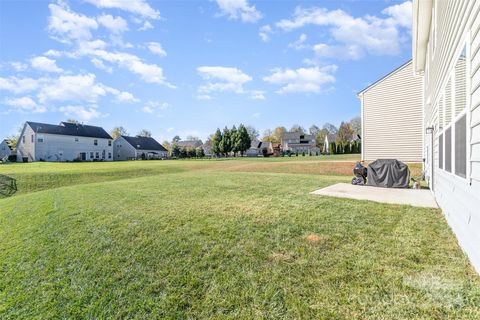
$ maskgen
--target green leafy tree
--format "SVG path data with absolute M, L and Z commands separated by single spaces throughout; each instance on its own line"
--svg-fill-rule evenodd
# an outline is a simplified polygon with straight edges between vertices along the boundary
M 330 142 L 329 151 L 330 154 L 332 155 L 336 154 L 337 149 L 336 148 L 336 143 L 334 142 Z
M 231 151 L 233 151 L 234 158 L 236 155 L 236 153 L 240 151 L 240 140 L 238 134 L 238 132 L 235 126 L 235 124 L 229 131 L 230 137 Z
M 282 137 L 285 132 L 287 132 L 287 130 L 285 127 L 281 126 L 274 128 L 273 136 L 274 138 L 272 142 L 275 143 L 281 143 Z
M 172 149 L 172 147 L 171 143 L 166 140 L 164 141 L 163 141 L 161 145 L 170 153 Z
M 179 158 L 180 156 L 181 151 L 179 146 L 177 144 L 173 144 L 171 150 L 170 155 L 171 153 L 171 157 Z
M 188 156 L 188 152 L 186 147 L 182 147 L 181 149 L 180 147 L 180 158 L 186 158 Z
M 246 128 L 243 124 L 240 124 L 238 131 L 239 143 L 239 152 L 240 150 L 242 157 L 246 151 L 250 148 L 252 141 L 252 140 Z
M 315 138 L 316 142 L 316 146 L 321 149 L 323 148 L 325 141 L 325 139 L 328 134 L 328 130 L 324 128 L 321 128 Z
M 174 136 L 172 140 L 172 144 L 179 143 L 177 142 L 181 141 L 181 138 L 177 135 L 175 136 Z
M 195 151 L 196 151 L 196 156 L 197 158 L 201 158 L 205 157 L 205 153 L 203 148 L 201 147 L 197 147 Z
M 189 148 L 186 148 L 187 153 L 187 157 L 190 158 L 195 158 L 196 156 L 196 148 L 191 147 L 187 147 Z
M 220 142 L 220 152 L 226 156 L 232 151 L 231 139 L 230 134 L 230 130 L 226 127 L 225 127 L 222 134 L 222 138 Z
M 223 138 L 222 133 L 218 127 L 215 133 L 212 138 L 212 152 L 217 156 L 222 153 L 220 145 Z

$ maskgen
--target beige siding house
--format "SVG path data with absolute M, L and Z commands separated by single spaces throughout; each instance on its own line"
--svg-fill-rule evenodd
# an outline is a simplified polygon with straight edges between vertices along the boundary
M 413 0 L 413 61 L 414 71 L 424 83 L 423 96 L 424 130 L 422 134 L 424 141 L 425 173 L 431 189 L 448 222 L 475 268 L 480 272 L 480 1 L 471 1 L 449 0 L 423 1 Z
M 281 149 L 284 151 L 289 151 L 293 153 L 297 153 L 299 154 L 303 153 L 313 155 L 317 155 L 320 153 L 320 149 L 316 145 L 315 136 L 298 132 L 284 132 L 281 138 Z
M 396 159 L 407 162 L 422 162 L 422 134 L 423 130 L 422 123 L 422 80 L 414 75 L 411 60 L 363 90 L 358 95 L 361 102 L 362 136 L 362 160 L 370 161 L 378 159 Z
M 22 130 L 19 141 L 17 145 L 17 162 L 48 161 L 54 162 L 73 161 L 113 161 L 113 153 L 112 138 L 103 128 L 99 127 L 73 123 L 62 122 L 58 125 L 32 122 L 26 122 Z
M 168 151 L 159 143 L 155 139 L 151 137 L 137 137 L 121 136 L 114 140 L 114 160 L 117 161 L 131 160 L 142 159 L 146 160 L 153 159 L 165 159 L 168 155 Z

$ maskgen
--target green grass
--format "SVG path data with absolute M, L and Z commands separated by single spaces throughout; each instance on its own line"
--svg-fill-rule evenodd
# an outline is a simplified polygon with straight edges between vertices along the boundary
M 250 159 L 220 161 L 163 161 L 65 164 L 41 163 L 0 166 L 0 174 L 17 178 L 19 190 L 13 197 L 0 199 L 0 319 L 49 318 L 132 318 L 301 319 L 443 319 L 448 318 L 471 319 L 480 318 L 480 280 L 467 261 L 439 210 L 312 196 L 308 192 L 341 181 L 349 181 L 350 177 L 339 173 L 332 174 L 330 165 L 307 161 Z M 320 236 L 315 243 L 306 239 L 311 233 Z

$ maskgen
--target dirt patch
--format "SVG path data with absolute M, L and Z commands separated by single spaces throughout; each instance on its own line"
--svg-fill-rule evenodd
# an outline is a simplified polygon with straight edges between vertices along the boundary
M 311 233 L 307 237 L 306 235 L 306 239 L 309 243 L 313 243 L 313 244 L 317 243 L 321 243 L 326 241 L 326 238 L 320 235 Z

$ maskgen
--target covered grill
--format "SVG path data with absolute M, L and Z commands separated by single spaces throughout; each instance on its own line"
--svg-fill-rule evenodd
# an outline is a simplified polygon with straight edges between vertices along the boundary
M 367 175 L 367 185 L 372 186 L 378 187 L 393 188 L 408 188 L 409 184 L 410 176 L 410 172 L 408 166 L 402 162 L 394 159 L 381 159 L 371 162 L 368 168 Z

